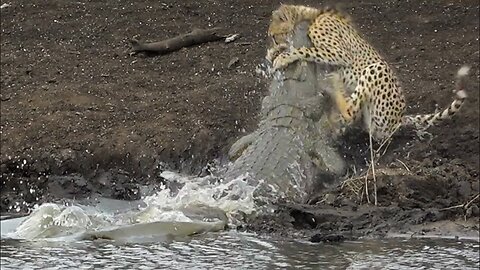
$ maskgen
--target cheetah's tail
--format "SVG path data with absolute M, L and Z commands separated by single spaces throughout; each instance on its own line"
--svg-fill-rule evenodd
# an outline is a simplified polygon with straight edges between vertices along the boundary
M 467 96 L 465 89 L 464 91 L 466 76 L 468 75 L 470 68 L 467 66 L 462 66 L 458 71 L 456 76 L 457 80 L 456 85 L 456 95 L 454 100 L 449 107 L 439 112 L 430 114 L 410 115 L 404 116 L 403 121 L 403 126 L 413 126 L 420 130 L 424 130 L 446 119 L 450 118 L 458 112 L 464 103 Z

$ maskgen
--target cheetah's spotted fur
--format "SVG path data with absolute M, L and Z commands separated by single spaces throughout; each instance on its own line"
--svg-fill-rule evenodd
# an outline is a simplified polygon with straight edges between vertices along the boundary
M 422 131 L 434 124 L 455 114 L 463 104 L 466 97 L 462 81 L 469 69 L 465 67 L 459 70 L 456 97 L 449 107 L 440 112 L 431 114 L 411 116 L 404 116 L 406 104 L 403 92 L 393 71 L 381 55 L 364 39 L 360 35 L 352 24 L 349 17 L 333 9 L 317 9 L 305 6 L 283 5 L 273 13 L 268 35 L 272 38 L 274 45 L 267 53 L 267 59 L 273 62 L 273 70 L 280 69 L 298 60 L 310 61 L 338 66 L 338 70 L 332 77 L 336 86 L 331 94 L 345 123 L 350 124 L 361 116 L 367 129 L 377 141 L 387 138 L 400 126 L 411 125 Z M 302 21 L 310 22 L 308 34 L 313 46 L 309 48 L 304 47 L 287 51 L 287 37 L 293 30 L 296 24 Z

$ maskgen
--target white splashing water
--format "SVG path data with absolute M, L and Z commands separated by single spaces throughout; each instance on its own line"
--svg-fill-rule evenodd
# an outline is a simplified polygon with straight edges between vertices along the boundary
M 170 189 L 165 188 L 152 195 L 144 197 L 141 205 L 123 207 L 118 204 L 127 204 L 127 202 L 113 201 L 113 205 L 117 203 L 115 211 L 108 207 L 76 204 L 68 206 L 60 204 L 46 203 L 38 207 L 13 230 L 5 234 L 2 229 L 2 235 L 10 238 L 33 239 L 58 239 L 106 228 L 128 226 L 134 224 L 160 222 L 195 222 L 183 210 L 200 206 L 220 210 L 227 216 L 229 223 L 239 223 L 237 217 L 251 214 L 258 210 L 255 203 L 253 194 L 256 188 L 247 184 L 243 176 L 224 183 L 214 176 L 198 177 L 186 176 L 166 171 L 160 175 L 169 181 L 185 184 L 174 194 Z
M 57 204 L 49 203 L 45 203 L 33 211 L 32 214 L 21 223 L 14 232 L 8 235 L 9 237 L 27 239 L 46 238 L 52 236 L 62 236 L 79 232 L 86 230 L 93 226 L 92 221 L 84 210 L 77 206 L 65 207 Z
M 179 190 L 177 194 L 172 195 L 170 189 L 165 189 L 151 196 L 147 196 L 144 200 L 148 206 L 167 211 L 171 209 L 176 210 L 197 205 L 203 205 L 223 210 L 229 216 L 233 215 L 239 212 L 246 214 L 251 214 L 256 210 L 253 195 L 256 188 L 248 185 L 243 179 L 246 178 L 242 176 L 228 182 L 224 183 L 216 181 L 215 177 L 209 176 L 201 178 L 190 178 L 169 172 L 167 177 L 164 171 L 161 176 L 170 181 L 175 181 L 186 184 Z

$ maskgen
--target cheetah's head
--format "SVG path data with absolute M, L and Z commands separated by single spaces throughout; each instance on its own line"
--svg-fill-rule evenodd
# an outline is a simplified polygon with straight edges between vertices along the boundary
M 291 33 L 295 25 L 294 17 L 294 13 L 286 6 L 282 6 L 282 7 L 272 12 L 272 19 L 268 31 L 268 36 L 271 38 L 270 41 L 273 42 L 273 45 L 285 44 L 287 39 L 288 34 Z

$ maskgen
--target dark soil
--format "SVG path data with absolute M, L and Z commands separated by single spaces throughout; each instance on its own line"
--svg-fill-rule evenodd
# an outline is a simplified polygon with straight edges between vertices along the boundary
M 255 70 L 264 60 L 267 45 L 266 35 L 270 14 L 281 2 L 268 0 L 220 1 L 166 1 L 133 3 L 122 1 L 15 1 L 1 11 L 1 212 L 26 211 L 32 204 L 63 198 L 80 198 L 96 194 L 119 199 L 136 199 L 142 195 L 140 185 L 160 185 L 159 173 L 166 168 L 200 174 L 207 162 L 223 157 L 231 144 L 242 135 L 255 129 L 261 98 L 266 94 L 269 81 L 256 74 Z M 281 205 L 276 216 L 256 219 L 247 228 L 258 231 L 310 235 L 314 241 L 335 241 L 353 235 L 382 234 L 408 231 L 412 226 L 432 221 L 456 220 L 478 215 L 478 199 L 464 209 L 440 210 L 470 201 L 479 191 L 479 6 L 476 0 L 405 1 L 401 0 L 363 1 L 342 1 L 344 10 L 352 15 L 359 29 L 396 69 L 407 95 L 408 113 L 426 113 L 449 104 L 453 98 L 454 74 L 461 65 L 468 64 L 473 68 L 467 86 L 469 99 L 459 115 L 430 130 L 433 135 L 431 140 L 421 141 L 408 134 L 399 133 L 378 166 L 386 174 L 378 174 L 378 206 L 368 205 L 348 188 L 338 188 L 315 194 L 311 205 Z M 187 48 L 162 56 L 130 55 L 129 40 L 134 37 L 143 41 L 158 41 L 188 32 L 195 28 L 223 27 L 230 34 L 239 33 L 242 37 L 233 43 L 215 42 Z M 360 169 L 365 167 L 367 136 L 346 136 L 346 143 L 352 146 L 346 156 Z M 290 1 L 315 6 L 318 1 Z M 239 61 L 229 66 L 235 57 Z

